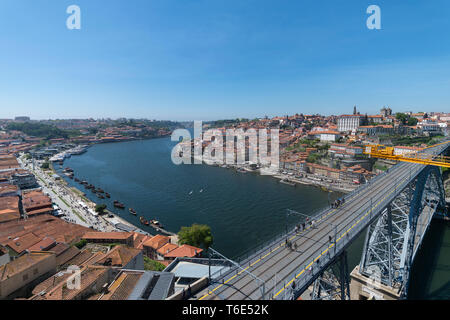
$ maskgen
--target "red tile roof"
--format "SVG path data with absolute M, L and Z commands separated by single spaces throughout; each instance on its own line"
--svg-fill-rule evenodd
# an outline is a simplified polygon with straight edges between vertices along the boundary
M 156 250 L 158 249 L 167 243 L 170 242 L 170 238 L 166 236 L 160 235 L 156 235 L 148 240 L 142 245 L 145 247 L 150 247 Z
M 166 255 L 167 258 L 188 257 L 194 257 L 200 254 L 203 250 L 199 248 L 185 244 L 171 251 L 167 254 Z

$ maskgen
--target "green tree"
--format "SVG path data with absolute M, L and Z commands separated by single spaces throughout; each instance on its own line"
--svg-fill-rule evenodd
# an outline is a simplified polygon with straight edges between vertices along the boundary
M 107 205 L 106 207 L 106 204 L 97 204 L 95 208 L 95 211 L 100 214 L 103 214 L 105 209 L 106 209 Z
M 407 122 L 408 126 L 415 126 L 417 124 L 418 120 L 418 119 L 413 117 L 409 117 Z
M 50 165 L 49 162 L 44 162 L 41 166 L 41 168 L 45 170 L 49 169 Z
M 398 120 L 404 125 L 406 124 L 408 120 L 408 116 L 406 114 L 402 113 L 396 113 L 396 119 Z
M 179 244 L 186 244 L 194 246 L 203 248 L 206 250 L 212 245 L 213 241 L 213 237 L 211 233 L 211 228 L 207 225 L 194 224 L 190 227 L 182 227 L 178 234 L 179 241 L 178 239 Z
M 85 239 L 81 239 L 80 241 L 74 244 L 78 249 L 82 249 L 87 243 L 87 240 Z
M 144 256 L 144 270 L 149 271 L 162 271 L 167 267 L 161 263 L 157 261 L 153 260 L 146 256 Z

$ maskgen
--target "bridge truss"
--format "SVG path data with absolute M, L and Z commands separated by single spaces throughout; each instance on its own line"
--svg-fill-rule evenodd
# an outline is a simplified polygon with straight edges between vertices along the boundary
M 349 285 L 350 281 L 349 276 L 347 258 L 347 253 L 345 251 L 339 255 L 337 261 L 325 270 L 322 273 L 317 280 L 315 280 L 311 297 L 312 300 L 350 300 L 350 290 Z
M 425 234 L 432 219 L 435 214 L 443 214 L 445 210 L 445 197 L 443 191 L 442 179 L 439 168 L 434 166 L 428 166 L 400 192 L 394 200 L 388 204 L 380 216 L 368 227 L 359 272 L 374 281 L 395 289 L 401 298 L 406 298 L 409 284 L 411 266 Z

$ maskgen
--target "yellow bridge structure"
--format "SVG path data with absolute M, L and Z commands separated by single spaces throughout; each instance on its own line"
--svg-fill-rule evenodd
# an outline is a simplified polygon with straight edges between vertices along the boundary
M 419 152 L 410 152 L 403 154 L 395 154 L 394 147 L 390 147 L 381 145 L 365 145 L 363 153 L 372 157 L 413 163 L 427 165 L 432 165 L 442 167 L 450 168 L 450 157 L 440 155 L 438 156 L 426 153 L 422 153 L 421 151 L 438 146 L 450 143 L 450 141 L 446 141 L 432 146 L 420 149 Z

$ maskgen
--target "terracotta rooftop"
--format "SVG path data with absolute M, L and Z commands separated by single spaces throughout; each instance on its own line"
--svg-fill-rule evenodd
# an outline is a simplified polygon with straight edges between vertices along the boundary
M 144 246 L 150 247 L 156 250 L 158 249 L 167 243 L 170 242 L 170 238 L 166 236 L 161 235 L 157 235 L 147 240 L 144 244 Z
M 49 250 L 51 252 L 55 252 L 57 256 L 56 255 L 56 260 L 57 266 L 65 265 L 65 264 L 76 256 L 80 253 L 80 250 L 75 246 L 68 247 L 65 249 L 61 251 L 61 246 L 66 244 L 58 244 L 58 245 L 54 247 Z
M 41 239 L 37 236 L 31 232 L 22 236 L 16 237 L 7 242 L 5 246 L 6 246 L 15 251 L 15 252 L 20 254 L 22 252 L 26 250 L 28 250 L 34 245 L 38 243 Z
M 30 192 L 22 192 L 22 203 L 24 208 L 28 215 L 38 214 L 53 211 L 52 201 L 50 197 L 46 196 L 42 191 L 35 190 Z
M 133 236 L 133 234 L 126 232 L 86 232 L 82 238 L 88 240 L 99 240 L 103 239 L 108 240 L 126 240 Z
M 143 250 L 143 244 L 152 237 L 141 233 L 135 232 L 133 232 L 133 244 L 134 248 Z
M 0 223 L 4 222 L 3 223 L 11 221 L 20 219 L 19 202 L 19 197 L 17 196 L 7 196 L 5 197 L 0 197 Z
M 0 197 L 5 194 L 16 193 L 20 190 L 19 189 L 16 185 L 8 184 L 3 184 L 5 185 L 0 185 Z
M 40 241 L 29 248 L 30 251 L 46 251 L 52 247 L 56 245 L 56 240 L 51 237 L 46 237 Z
M 164 256 L 168 254 L 170 252 L 178 247 L 177 245 L 170 243 L 168 243 L 164 245 L 157 250 L 158 253 Z
M 71 259 L 66 262 L 63 266 L 66 267 L 72 265 L 81 266 L 79 267 L 84 266 L 91 265 L 97 262 L 97 260 L 101 259 L 104 255 L 102 252 L 95 252 L 95 253 L 88 249 L 83 249 L 80 253 L 76 255 Z
M 59 283 L 54 286 L 51 286 L 48 291 L 43 294 L 42 295 L 38 294 L 30 298 L 30 300 L 70 300 L 75 299 L 85 292 L 87 288 L 91 287 L 97 280 L 101 279 L 105 279 L 104 275 L 108 272 L 108 268 L 97 266 L 86 266 L 81 271 L 81 284 L 79 289 L 69 289 L 67 286 L 66 281 L 59 281 Z M 99 286 L 103 285 L 102 281 L 96 285 Z
M 130 271 L 126 270 L 127 271 L 122 271 L 112 284 L 108 287 L 108 292 L 99 298 L 99 300 L 127 300 L 136 285 L 140 279 L 143 273 L 139 272 Z
M 22 236 L 28 233 L 32 233 L 38 237 L 39 237 L 39 241 L 46 237 L 50 237 L 54 238 L 56 242 L 71 244 L 80 240 L 83 235 L 88 231 L 91 231 L 91 229 L 78 225 L 69 223 L 64 221 L 64 220 L 45 214 L 38 216 L 29 218 L 26 220 L 18 220 L 0 223 L 0 244 L 4 245 L 12 239 Z
M 116 267 L 124 267 L 134 258 L 141 253 L 141 250 L 135 249 L 127 246 L 121 245 L 116 246 L 96 262 L 97 265 L 111 266 Z
M 164 255 L 168 258 L 187 257 L 194 257 L 201 253 L 203 250 L 199 248 L 185 244 L 184 244 L 179 247 L 171 251 L 168 254 Z
M 32 252 L 34 253 L 25 254 L 10 262 L 5 265 L 0 266 L 0 281 L 4 280 L 13 276 L 29 268 L 39 262 L 55 254 L 52 253 L 38 252 Z

